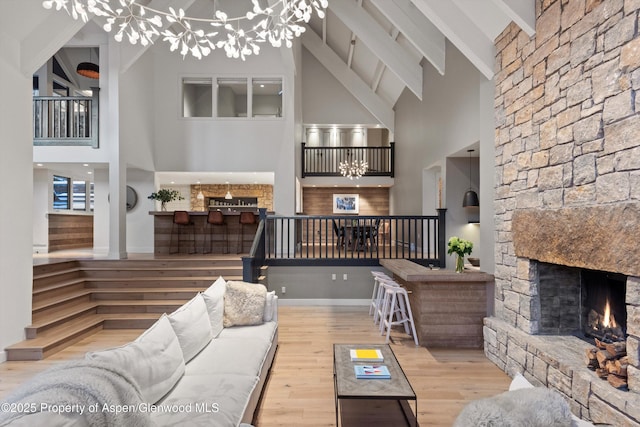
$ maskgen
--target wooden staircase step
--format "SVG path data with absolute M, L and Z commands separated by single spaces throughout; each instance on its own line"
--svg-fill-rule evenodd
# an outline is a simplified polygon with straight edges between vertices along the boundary
M 76 285 L 83 286 L 85 279 L 81 277 L 77 277 L 72 279 L 62 280 L 42 286 L 33 289 L 33 296 L 37 295 L 49 293 L 53 291 L 59 290 Z
M 44 263 L 42 264 L 35 264 L 33 267 L 33 276 L 37 277 L 45 274 L 68 270 L 72 268 L 77 268 L 79 265 L 77 260 L 60 260 L 60 261 Z
M 100 316 L 104 319 L 103 326 L 104 329 L 146 329 L 148 328 L 159 319 L 162 313 L 129 313 L 125 314 L 115 313 L 110 314 L 101 314 Z
M 170 300 L 166 299 L 152 300 L 146 299 L 148 300 L 128 300 L 124 301 L 120 300 L 104 300 L 96 301 L 100 304 L 97 307 L 98 314 L 120 314 L 127 315 L 130 313 L 171 313 L 188 301 L 185 299 L 176 299 Z
M 184 287 L 209 287 L 215 280 L 215 278 L 209 277 L 150 277 L 146 277 L 121 279 L 115 278 L 99 278 L 95 279 L 91 278 L 86 279 L 85 286 L 92 289 L 113 288 L 124 289 L 133 287 L 142 288 L 154 288 L 163 289 L 167 287 L 175 288 Z
M 92 289 L 92 296 L 94 300 L 168 300 L 183 299 L 188 300 L 192 298 L 199 292 L 204 291 L 207 287 L 190 287 L 164 288 L 160 289 L 154 288 L 139 288 L 120 288 L 110 289 L 106 288 Z
M 80 280 L 82 279 L 82 271 L 76 268 L 67 271 L 42 275 L 33 278 L 33 288 L 35 292 L 41 289 L 46 289 L 52 285 L 55 285 L 60 282 L 70 282 Z
M 79 266 L 83 268 L 94 268 L 107 267 L 112 269 L 137 267 L 138 268 L 149 268 L 153 269 L 167 267 L 174 267 L 178 265 L 189 268 L 193 267 L 195 268 L 205 266 L 212 268 L 216 268 L 224 266 L 237 266 L 242 264 L 238 257 L 229 256 L 217 257 L 199 257 L 196 255 L 191 255 L 183 257 L 175 255 L 170 256 L 172 257 L 160 259 L 146 259 L 102 260 L 98 259 L 92 260 L 78 260 Z
M 34 339 L 37 335 L 42 333 L 46 330 L 69 321 L 86 313 L 91 313 L 95 314 L 97 309 L 97 303 L 93 301 L 88 301 L 68 305 L 64 307 L 58 307 L 34 314 L 31 325 L 25 327 L 27 339 Z
M 56 327 L 41 333 L 35 338 L 22 341 L 5 348 L 7 360 L 40 360 L 102 329 L 104 319 L 98 315 L 94 314 L 85 314 Z
M 232 266 L 212 267 L 208 266 L 194 267 L 176 266 L 172 267 L 151 268 L 145 267 L 126 267 L 115 269 L 107 267 L 94 267 L 82 269 L 84 278 L 105 278 L 114 279 L 119 278 L 152 277 L 156 278 L 161 277 L 206 277 L 214 280 L 221 276 L 225 277 L 230 276 L 242 276 L 242 266 Z
M 79 301 L 90 300 L 92 291 L 83 287 L 45 298 L 34 299 L 32 306 L 32 311 L 34 314 L 43 310 L 75 301 Z

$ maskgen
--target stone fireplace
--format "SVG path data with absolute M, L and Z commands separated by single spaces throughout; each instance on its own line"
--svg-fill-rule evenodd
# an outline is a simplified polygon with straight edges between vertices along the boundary
M 640 73 L 639 0 L 536 0 L 536 34 L 531 38 L 513 24 L 496 39 L 495 116 L 496 125 L 495 166 L 496 285 L 494 315 L 484 320 L 485 355 L 510 375 L 520 372 L 533 383 L 555 389 L 565 396 L 575 414 L 593 422 L 623 426 L 640 425 L 640 251 L 636 240 L 640 233 L 640 93 Z M 579 336 L 593 309 L 587 293 L 596 293 L 588 282 L 594 279 L 607 278 L 616 317 L 623 325 L 629 360 L 628 375 L 629 391 L 616 390 L 585 367 L 584 356 L 591 343 Z

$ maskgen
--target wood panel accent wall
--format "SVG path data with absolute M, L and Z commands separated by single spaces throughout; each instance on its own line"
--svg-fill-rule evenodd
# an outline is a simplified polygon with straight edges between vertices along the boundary
M 75 215 L 48 213 L 48 220 L 49 227 L 48 236 L 48 250 L 50 251 L 80 248 L 89 248 L 93 247 L 93 215 Z
M 359 215 L 389 215 L 389 188 L 380 188 L 376 187 L 372 188 L 318 187 L 305 187 L 303 190 L 303 212 L 307 215 L 333 215 L 333 194 L 359 194 Z

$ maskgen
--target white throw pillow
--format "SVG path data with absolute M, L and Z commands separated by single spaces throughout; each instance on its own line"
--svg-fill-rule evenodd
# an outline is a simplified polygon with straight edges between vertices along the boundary
M 274 299 L 276 298 L 275 293 L 275 291 L 269 291 L 271 292 L 267 292 L 266 297 L 264 310 L 263 321 L 265 322 L 272 321 L 273 319 Z
M 144 401 L 151 404 L 156 402 L 171 390 L 184 373 L 185 365 L 179 341 L 166 314 L 162 314 L 159 320 L 155 323 L 133 342 L 123 346 L 106 350 L 86 353 L 86 358 L 118 366 L 128 372 L 138 385 L 141 391 Z
M 205 347 L 211 340 L 213 336 L 209 317 L 206 304 L 202 295 L 203 294 L 199 294 L 174 312 L 168 316 L 170 322 L 179 341 L 182 350 L 185 363 L 189 361 Z
M 219 335 L 223 328 L 224 302 L 224 295 L 226 291 L 226 281 L 221 275 L 203 294 L 204 300 L 206 304 L 211 324 L 212 334 L 214 338 Z
M 239 281 L 228 281 L 226 288 L 226 292 L 224 296 L 224 318 L 223 323 L 224 327 L 262 324 L 263 320 L 267 290 L 265 286 L 261 284 L 256 284 Z

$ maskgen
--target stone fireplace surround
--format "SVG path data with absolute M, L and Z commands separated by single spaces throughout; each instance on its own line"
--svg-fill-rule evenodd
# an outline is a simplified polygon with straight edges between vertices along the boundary
M 510 375 L 520 372 L 533 383 L 557 390 L 567 398 L 575 414 L 591 422 L 622 426 L 640 426 L 640 251 L 636 242 L 640 232 L 640 69 L 640 0 L 536 0 L 536 34 L 531 38 L 513 23 L 496 39 L 495 140 L 495 314 L 484 320 L 485 355 Z M 628 369 L 630 392 L 618 391 L 585 367 L 584 350 L 591 345 L 573 336 L 547 336 L 540 332 L 539 266 L 540 262 L 626 274 L 627 350 L 631 365 Z
M 512 376 L 517 372 L 522 373 L 530 382 L 557 390 L 569 400 L 574 413 L 584 419 L 619 426 L 637 426 L 640 421 L 640 314 L 640 251 L 633 249 L 629 233 L 637 233 L 640 222 L 640 204 L 631 203 L 603 208 L 566 208 L 558 210 L 524 210 L 515 212 L 512 221 L 514 248 L 517 259 L 516 277 L 512 277 L 510 290 L 502 289 L 504 306 L 514 310 L 501 310 L 502 317 L 487 317 L 484 323 L 485 355 Z M 541 275 L 539 267 L 541 262 L 567 266 L 595 269 L 626 274 L 627 344 L 629 359 L 629 392 L 618 391 L 587 369 L 584 360 L 585 350 L 594 346 L 572 335 L 541 335 L 540 317 L 543 310 L 539 292 Z M 577 307 L 568 307 L 569 312 Z

